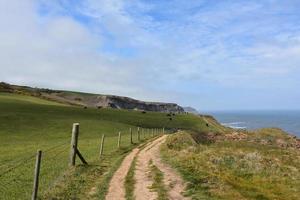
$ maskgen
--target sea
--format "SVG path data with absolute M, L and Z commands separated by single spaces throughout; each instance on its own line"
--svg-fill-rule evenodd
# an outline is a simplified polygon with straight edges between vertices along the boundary
M 296 136 L 300 137 L 300 110 L 295 111 L 212 111 L 206 113 L 215 117 L 219 122 L 225 126 L 232 127 L 230 128 L 245 129 L 254 130 L 254 129 L 270 127 L 275 127 L 280 128 L 289 133 Z

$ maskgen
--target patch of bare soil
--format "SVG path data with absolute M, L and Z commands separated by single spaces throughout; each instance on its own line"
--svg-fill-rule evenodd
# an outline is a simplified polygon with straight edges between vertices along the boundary
M 137 200 L 141 200 L 148 199 L 152 200 L 157 199 L 157 193 L 150 190 L 152 183 L 152 179 L 151 181 L 148 175 L 150 172 L 149 165 L 149 161 L 152 160 L 154 165 L 164 174 L 164 183 L 168 191 L 168 199 L 173 200 L 182 200 L 189 199 L 182 195 L 185 188 L 185 186 L 180 176 L 170 167 L 161 161 L 159 152 L 160 146 L 165 140 L 167 136 L 165 135 L 156 140 L 152 142 L 152 143 L 142 150 L 140 152 L 137 156 L 137 164 L 135 174 L 136 184 L 134 193 Z
M 130 154 L 126 156 L 118 170 L 117 170 L 112 178 L 111 182 L 110 180 L 109 188 L 108 192 L 106 196 L 106 200 L 121 200 L 125 199 L 125 190 L 124 186 L 125 178 L 128 172 L 132 162 L 139 150 L 138 148 L 135 148 Z

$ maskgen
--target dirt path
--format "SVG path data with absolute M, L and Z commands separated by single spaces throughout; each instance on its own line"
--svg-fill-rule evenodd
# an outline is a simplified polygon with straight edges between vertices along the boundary
M 164 175 L 164 183 L 168 191 L 168 198 L 171 200 L 187 200 L 190 199 L 185 197 L 181 194 L 184 192 L 185 186 L 185 185 L 182 179 L 173 168 L 172 168 L 168 165 L 162 162 L 161 159 L 159 152 L 160 145 L 164 142 L 167 136 L 163 136 L 163 137 L 159 144 L 155 146 L 151 149 L 151 155 L 153 163 Z
M 158 194 L 150 188 L 153 183 L 150 176 L 149 177 L 150 169 L 149 164 L 151 159 L 156 167 L 164 174 L 164 178 L 163 182 L 168 191 L 168 199 L 173 200 L 184 200 L 190 198 L 183 197 L 182 193 L 184 190 L 185 186 L 180 176 L 170 167 L 162 162 L 159 153 L 159 149 L 161 144 L 166 140 L 167 136 L 164 135 L 151 142 L 148 143 L 144 148 L 140 150 L 137 148 L 132 151 L 124 160 L 120 167 L 114 175 L 111 181 L 108 193 L 105 200 L 125 200 L 125 196 L 124 181 L 134 157 L 136 156 L 136 161 L 135 174 L 134 176 L 136 183 L 135 182 L 134 195 L 136 200 L 154 200 L 158 198 Z
M 118 170 L 115 173 L 110 183 L 108 193 L 106 196 L 106 200 L 120 200 L 125 199 L 125 191 L 124 186 L 125 178 L 128 172 L 132 162 L 139 150 L 138 148 L 135 148 L 130 154 L 126 156 Z
M 149 144 L 143 149 L 140 151 L 137 157 L 136 168 L 134 177 L 136 182 L 135 186 L 134 195 L 136 199 L 136 200 L 140 200 L 144 199 L 151 200 L 157 199 L 157 193 L 150 190 L 149 188 L 150 188 L 152 184 L 152 180 L 149 176 L 150 171 L 149 168 L 149 162 L 151 158 L 150 154 L 149 149 L 153 148 L 161 139 L 162 138 L 158 138 L 158 139 L 154 141 Z
M 185 186 L 180 176 L 171 168 L 167 165 L 162 162 L 159 153 L 159 149 L 161 144 L 166 140 L 167 136 L 164 135 L 153 142 L 141 151 L 137 156 L 137 164 L 135 174 L 136 184 L 134 193 L 137 200 L 149 199 L 153 200 L 157 198 L 157 193 L 150 190 L 149 187 L 152 185 L 152 181 L 150 180 L 148 175 L 149 171 L 149 163 L 151 159 L 154 165 L 164 174 L 164 184 L 168 191 L 168 199 L 173 200 L 183 200 L 188 199 L 183 196 L 182 193 L 184 190 Z

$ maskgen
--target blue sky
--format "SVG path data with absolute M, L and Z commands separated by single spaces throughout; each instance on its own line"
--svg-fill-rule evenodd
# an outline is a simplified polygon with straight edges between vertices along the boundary
M 263 0 L 257 1 L 219 0 L 171 0 L 167 1 L 155 0 L 30 0 L 23 1 L 13 0 L 1 0 L 0 5 L 0 80 L 17 84 L 100 93 L 123 95 L 145 100 L 175 102 L 185 106 L 189 105 L 202 110 L 247 110 L 270 109 L 300 109 L 300 11 L 300 0 Z

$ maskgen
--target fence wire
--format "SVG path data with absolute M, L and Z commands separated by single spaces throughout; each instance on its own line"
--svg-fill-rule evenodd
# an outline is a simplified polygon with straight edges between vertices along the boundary
M 1 198 L 8 199 L 19 199 L 20 195 L 24 199 L 30 199 L 32 188 L 36 153 L 29 155 L 31 156 L 14 159 L 0 165 L 0 183 Z M 70 138 L 67 140 L 42 150 L 41 172 L 40 177 L 40 181 L 39 196 L 53 188 L 58 181 L 68 169 L 70 146 Z M 79 136 L 79 141 L 78 148 L 88 163 L 99 159 L 100 142 L 102 134 L 99 134 L 99 138 L 89 138 L 88 135 Z M 122 132 L 121 147 L 128 147 L 131 145 L 130 138 L 130 129 L 120 131 L 115 131 L 114 134 L 110 134 L 106 135 L 104 147 L 104 154 L 109 154 L 117 150 L 118 132 Z M 132 129 L 132 136 L 135 143 L 142 141 L 153 136 L 150 130 L 152 129 L 141 128 L 139 129 L 140 137 L 140 141 L 138 141 L 138 133 L 137 129 Z M 1 172 L 1 168 L 5 169 Z

